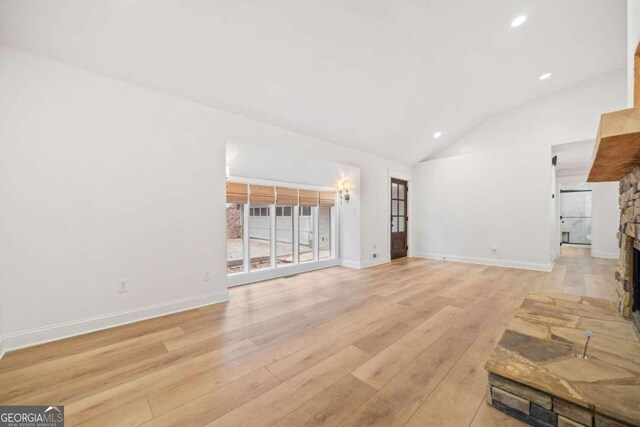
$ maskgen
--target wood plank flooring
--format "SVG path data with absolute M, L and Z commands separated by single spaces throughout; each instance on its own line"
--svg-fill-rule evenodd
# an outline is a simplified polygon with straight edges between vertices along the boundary
M 67 425 L 222 426 L 425 426 L 429 425 L 464 426 L 522 425 L 485 404 L 486 374 L 482 366 L 523 298 L 530 289 L 551 289 L 574 294 L 613 298 L 615 261 L 591 258 L 586 249 L 565 248 L 551 273 L 411 258 L 364 270 L 337 267 L 231 289 L 231 301 L 9 353 L 0 362 L 0 404 L 65 404 Z

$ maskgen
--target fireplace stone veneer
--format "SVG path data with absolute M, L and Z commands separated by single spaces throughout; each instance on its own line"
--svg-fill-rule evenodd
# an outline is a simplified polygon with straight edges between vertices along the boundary
M 634 314 L 633 309 L 635 296 L 633 280 L 634 248 L 640 249 L 640 166 L 636 166 L 632 171 L 624 176 L 620 182 L 620 191 L 619 204 L 621 212 L 619 230 L 617 234 L 620 248 L 617 269 L 615 274 L 617 299 L 616 305 L 621 314 L 626 318 L 634 317 L 637 323 L 638 316 Z

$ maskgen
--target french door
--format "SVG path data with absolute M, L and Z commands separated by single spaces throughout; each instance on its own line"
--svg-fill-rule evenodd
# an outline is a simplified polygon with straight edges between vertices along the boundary
M 391 214 L 390 235 L 390 255 L 391 259 L 395 259 L 407 256 L 408 244 L 407 240 L 408 214 L 408 190 L 407 181 L 391 178 L 391 205 L 390 210 Z

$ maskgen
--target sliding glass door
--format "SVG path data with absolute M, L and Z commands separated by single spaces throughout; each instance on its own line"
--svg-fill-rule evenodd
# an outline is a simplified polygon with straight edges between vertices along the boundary
M 560 192 L 561 196 L 561 240 L 562 244 L 591 245 L 591 228 L 592 196 L 590 185 L 586 183 L 577 183 L 575 184 L 562 184 Z

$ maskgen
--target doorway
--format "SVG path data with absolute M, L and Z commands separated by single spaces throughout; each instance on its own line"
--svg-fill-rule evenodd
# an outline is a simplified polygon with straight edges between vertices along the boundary
M 408 218 L 408 186 L 407 181 L 394 178 L 391 178 L 391 198 L 390 217 L 391 221 L 390 228 L 390 259 L 395 259 L 407 256 L 408 244 L 407 238 Z
M 574 245 L 587 246 L 591 245 L 592 199 L 591 189 L 589 183 L 572 183 L 561 185 L 560 192 L 561 197 L 560 201 L 561 209 L 561 246 Z

